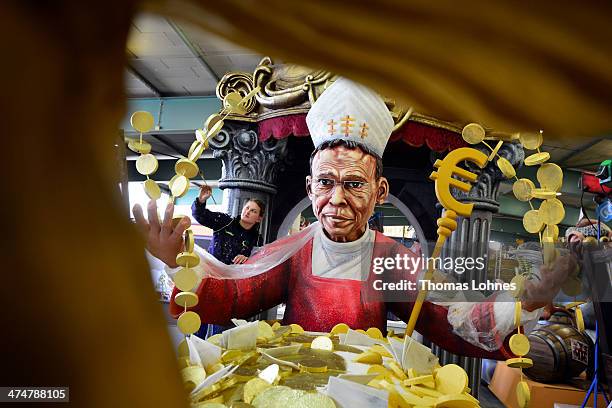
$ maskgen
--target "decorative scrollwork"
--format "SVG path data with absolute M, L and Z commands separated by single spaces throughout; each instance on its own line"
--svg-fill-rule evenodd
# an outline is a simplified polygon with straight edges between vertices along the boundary
M 223 100 L 226 95 L 231 92 L 239 92 L 243 97 L 253 90 L 254 88 L 252 75 L 245 73 L 235 72 L 231 73 L 226 73 L 216 86 L 216 94 L 219 99 Z M 246 115 L 254 111 L 257 104 L 255 98 L 251 98 L 245 105 Z

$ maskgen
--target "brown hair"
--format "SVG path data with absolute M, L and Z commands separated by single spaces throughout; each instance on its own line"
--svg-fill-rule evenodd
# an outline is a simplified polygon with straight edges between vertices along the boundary
M 247 204 L 249 202 L 253 202 L 257 204 L 260 210 L 259 215 L 263 217 L 263 216 L 265 212 L 265 205 L 263 201 L 259 199 L 255 198 L 250 198 L 247 200 Z

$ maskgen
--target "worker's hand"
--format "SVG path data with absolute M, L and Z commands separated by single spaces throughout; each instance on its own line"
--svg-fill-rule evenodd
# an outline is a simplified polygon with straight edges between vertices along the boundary
M 203 204 L 212 194 L 212 188 L 205 184 L 200 187 L 200 192 L 198 197 L 198 201 Z
M 183 237 L 183 233 L 191 224 L 189 217 L 185 217 L 174 226 L 172 221 L 173 215 L 174 205 L 170 202 L 166 208 L 163 221 L 161 225 L 157 211 L 156 201 L 152 200 L 148 204 L 147 208 L 148 216 L 148 222 L 144 217 L 142 209 L 140 205 L 136 204 L 133 209 L 134 216 L 136 220 L 137 225 L 146 239 L 146 246 L 153 256 L 157 257 L 170 267 L 177 267 L 176 261 L 176 257 L 183 248 L 184 244 Z
M 532 311 L 538 308 L 546 306 L 550 304 L 570 275 L 574 273 L 578 266 L 577 262 L 574 256 L 566 255 L 557 258 L 554 263 L 549 267 L 543 264 L 540 268 L 540 280 L 534 279 L 527 281 L 525 285 L 525 291 L 522 304 L 524 309 L 528 311 Z
M 232 263 L 235 264 L 241 264 L 245 262 L 245 261 L 249 258 L 243 255 L 238 255 L 233 259 Z

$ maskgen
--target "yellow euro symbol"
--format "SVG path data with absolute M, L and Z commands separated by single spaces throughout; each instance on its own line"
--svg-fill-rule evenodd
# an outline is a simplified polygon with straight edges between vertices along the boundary
M 473 162 L 482 168 L 486 165 L 488 159 L 487 155 L 473 148 L 465 147 L 450 151 L 443 160 L 436 160 L 434 167 L 438 169 L 430 175 L 430 179 L 435 180 L 435 192 L 439 201 L 445 209 L 454 211 L 458 214 L 465 217 L 469 217 L 473 209 L 473 204 L 467 204 L 458 202 L 451 194 L 450 187 L 453 186 L 466 193 L 470 191 L 472 182 L 476 181 L 477 175 L 467 170 L 458 167 L 458 163 L 465 161 Z M 452 177 L 456 175 L 468 181 L 468 183 Z

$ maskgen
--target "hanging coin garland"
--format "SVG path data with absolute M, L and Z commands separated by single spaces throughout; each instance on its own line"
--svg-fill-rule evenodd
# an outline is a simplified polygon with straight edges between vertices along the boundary
M 205 183 L 205 179 L 196 162 L 208 146 L 208 142 L 220 132 L 224 124 L 224 119 L 230 114 L 244 114 L 249 101 L 261 89 L 257 87 L 243 97 L 238 91 L 230 92 L 224 98 L 221 112 L 210 115 L 205 122 L 203 128 L 195 130 L 195 140 L 190 147 L 187 156 L 179 159 L 175 165 L 175 174 L 170 180 L 168 184 L 171 194 L 170 201 L 174 202 L 176 198 L 182 197 L 189 191 L 190 179 L 200 175 Z M 200 258 L 194 251 L 194 232 L 190 229 L 186 229 L 184 237 L 184 251 L 177 255 L 176 262 L 181 268 L 174 277 L 174 283 L 179 290 L 174 299 L 175 303 L 184 309 L 177 321 L 177 327 L 186 336 L 196 333 L 201 328 L 201 320 L 198 313 L 187 310 L 197 305 L 199 300 L 197 295 L 194 291 L 201 282 L 201 278 L 193 268 L 199 264 Z M 158 200 L 161 196 L 161 190 L 155 181 L 148 177 L 157 170 L 158 164 L 157 159 L 151 153 L 151 145 L 142 139 L 142 134 L 151 130 L 154 125 L 154 117 L 148 112 L 140 111 L 134 113 L 131 118 L 132 127 L 140 133 L 140 138 L 136 140 L 129 140 L 128 147 L 132 150 L 141 154 L 136 163 L 137 172 L 147 177 L 144 186 L 145 191 L 151 200 Z M 200 381 L 194 381 L 192 374 L 186 372 L 185 384 L 190 387 Z M 197 371 L 198 376 L 207 374 L 202 372 L 202 367 L 192 367 L 185 363 L 184 371 L 192 369 Z M 172 219 L 175 226 L 184 216 L 177 216 Z M 179 355 L 185 354 L 185 350 L 179 350 Z M 179 348 L 185 348 L 185 341 Z
M 518 179 L 515 170 L 509 161 L 497 154 L 504 141 L 499 140 L 494 148 L 485 141 L 485 129 L 477 123 L 470 123 L 463 128 L 462 137 L 468 143 L 473 145 L 481 143 L 488 147 L 491 151 L 488 161 L 498 157 L 496 164 L 506 178 L 515 180 L 512 189 L 514 195 L 519 201 L 528 202 L 531 209 L 524 214 L 523 223 L 525 230 L 538 235 L 543 251 L 544 264 L 551 265 L 559 254 L 554 245 L 559 235 L 558 225 L 564 218 L 565 212 L 562 202 L 557 198 L 563 182 L 563 173 L 561 168 L 553 163 L 547 163 L 550 158 L 550 153 L 539 151 L 543 141 L 542 131 L 535 133 L 521 133 L 518 138 L 524 149 L 537 150 L 537 153 L 528 156 L 524 161 L 527 166 L 540 166 L 537 172 L 538 189 L 532 180 L 525 178 Z M 525 271 L 515 276 L 511 281 L 516 289 L 512 292 L 515 298 L 515 314 L 514 323 L 518 332 L 511 337 L 509 343 L 510 349 L 517 357 L 505 361 L 509 367 L 518 368 L 521 372 L 521 379 L 516 388 L 516 395 L 520 407 L 527 407 L 530 399 L 530 390 L 528 384 L 524 379 L 522 370 L 533 365 L 532 360 L 526 357 L 530 348 L 529 340 L 521 331 L 521 322 L 522 306 L 520 301 L 527 280 L 534 275 L 530 272 Z M 532 203 L 533 198 L 543 200 L 539 209 L 535 209 Z M 576 320 L 581 319 L 581 312 L 577 306 L 576 311 Z
M 158 167 L 158 162 L 155 156 L 151 152 L 151 144 L 143 140 L 143 133 L 149 132 L 154 127 L 154 119 L 151 113 L 144 111 L 137 111 L 132 114 L 130 121 L 132 126 L 139 134 L 139 139 L 132 139 L 128 141 L 128 148 L 133 151 L 140 154 L 136 162 L 136 168 L 139 173 L 146 176 L 147 180 L 143 183 L 145 192 L 150 199 L 155 200 L 161 198 L 161 190 L 155 181 L 148 177 L 156 172 Z

